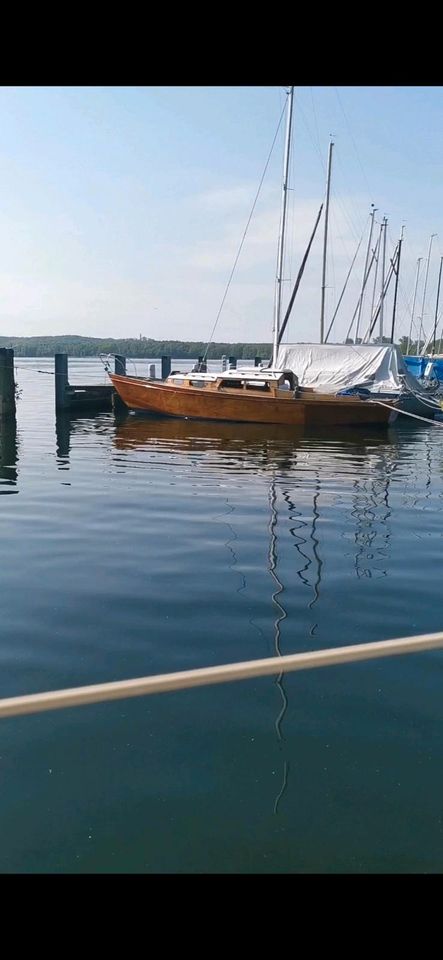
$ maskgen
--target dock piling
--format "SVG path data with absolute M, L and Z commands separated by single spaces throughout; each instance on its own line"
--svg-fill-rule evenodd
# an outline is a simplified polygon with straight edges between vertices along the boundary
M 64 353 L 57 353 L 54 358 L 55 364 L 55 402 L 56 410 L 60 410 L 65 409 L 69 406 L 68 391 L 69 384 L 68 379 L 68 355 Z
M 170 375 L 171 369 L 171 358 L 168 356 L 161 356 L 161 377 L 164 381 Z
M 14 367 L 14 351 L 9 348 L 0 348 L 0 420 L 6 420 L 14 418 L 16 414 Z

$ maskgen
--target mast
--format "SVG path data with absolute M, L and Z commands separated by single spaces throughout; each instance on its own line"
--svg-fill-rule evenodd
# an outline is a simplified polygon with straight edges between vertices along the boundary
M 375 270 L 373 288 L 371 304 L 370 315 L 370 323 L 372 320 L 374 310 L 375 298 L 377 283 L 378 271 L 380 255 L 381 242 L 382 240 L 383 226 L 381 223 L 380 227 L 380 231 L 375 250 L 376 254 L 375 261 Z
M 443 256 L 440 259 L 440 264 L 438 282 L 436 303 L 433 330 L 427 342 L 425 343 L 423 351 L 425 354 L 429 347 L 431 340 L 433 340 L 432 355 L 436 354 L 435 353 L 437 328 L 438 310 L 440 294 L 442 268 Z
M 423 355 L 424 351 L 421 351 L 420 346 L 421 340 L 421 336 L 423 329 L 423 325 L 425 302 L 426 293 L 430 259 L 431 252 L 433 239 L 438 234 L 433 234 L 430 238 L 429 248 L 427 261 L 425 278 L 423 294 L 422 309 L 421 313 L 418 343 L 418 354 Z
M 385 216 L 382 223 L 383 233 L 383 247 L 382 262 L 381 285 L 381 290 L 384 291 L 385 275 L 386 249 L 386 239 L 387 223 L 387 219 Z M 380 312 L 380 321 L 379 332 L 380 342 L 383 343 L 383 326 L 384 304 L 384 297 L 382 297 Z
M 324 325 L 325 303 L 326 275 L 326 262 L 327 248 L 328 226 L 330 187 L 332 159 L 332 152 L 334 144 L 332 139 L 329 146 L 328 161 L 326 198 L 325 217 L 324 239 L 323 248 L 323 263 L 322 280 L 321 303 L 320 330 L 320 343 L 324 344 Z
M 379 316 L 383 300 L 387 294 L 393 274 L 395 270 L 395 265 L 398 249 L 398 243 L 390 260 L 390 267 L 386 278 L 384 287 L 380 294 L 378 305 L 371 323 L 363 339 L 363 343 L 368 343 L 374 329 Z
M 419 276 L 420 272 L 420 265 L 423 258 L 417 258 L 417 269 L 415 285 L 413 300 L 412 310 L 411 321 L 408 340 L 407 346 L 406 355 L 409 355 L 410 347 L 411 343 L 412 329 L 414 318 L 415 307 Z
M 282 292 L 282 282 L 283 262 L 284 244 L 286 221 L 288 182 L 292 119 L 294 86 L 290 86 L 288 97 L 287 114 L 284 161 L 281 213 L 278 251 L 275 306 L 273 334 L 273 351 L 272 366 L 275 367 L 277 361 Z
M 437 295 L 435 313 L 434 324 L 433 339 L 433 343 L 432 354 L 435 355 L 436 339 L 437 325 L 438 307 L 439 303 L 440 289 L 442 269 L 443 257 L 440 257 L 440 264 L 439 273 Z
M 403 239 L 404 227 L 402 227 L 401 236 L 398 242 L 398 247 L 396 267 L 396 278 L 394 296 L 393 313 L 392 317 L 391 336 L 390 341 L 392 345 L 394 341 L 395 320 L 396 310 L 398 289 L 399 277 L 401 250 Z
M 355 342 L 357 342 L 363 303 L 365 284 L 366 286 L 368 264 L 371 247 L 372 233 L 373 232 L 374 220 L 376 209 L 372 203 L 371 205 L 372 209 L 370 214 L 371 220 L 369 235 L 364 268 L 362 292 L 361 293 L 358 312 L 356 327 Z
M 304 270 L 315 235 L 322 211 L 323 207 L 323 203 L 322 202 L 309 243 L 299 270 L 292 294 L 290 298 L 289 302 L 283 322 L 280 327 L 278 338 L 278 346 L 280 345 L 295 299 L 303 274 Z

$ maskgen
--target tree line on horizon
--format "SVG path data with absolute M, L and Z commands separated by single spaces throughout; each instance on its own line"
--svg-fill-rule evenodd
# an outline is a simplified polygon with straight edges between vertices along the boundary
M 17 357 L 50 357 L 57 353 L 66 353 L 72 357 L 95 357 L 101 354 L 120 354 L 129 358 L 157 359 L 164 355 L 179 360 L 195 359 L 205 354 L 207 344 L 203 342 L 171 340 L 161 341 L 143 337 L 135 338 L 104 339 L 74 335 L 55 336 L 13 337 L 0 336 L 0 347 L 12 348 Z M 219 360 L 223 355 L 234 357 L 238 360 L 251 360 L 258 355 L 264 360 L 271 358 L 272 348 L 271 343 L 242 343 L 214 342 L 208 347 L 207 360 Z M 415 355 L 419 353 L 425 342 L 411 342 L 409 353 Z M 402 336 L 397 344 L 404 355 L 407 351 L 408 337 Z M 443 340 L 439 339 L 435 345 L 435 354 L 443 353 Z M 390 339 L 383 336 L 382 343 L 390 344 Z M 371 341 L 375 344 L 380 343 L 380 337 Z M 353 340 L 346 340 L 347 345 L 353 345 Z
M 205 354 L 208 345 L 204 342 L 171 340 L 164 341 L 142 338 L 107 339 L 65 335 L 67 336 L 23 337 L 10 337 L 0 336 L 0 346 L 12 348 L 16 356 L 27 357 L 41 357 L 52 356 L 56 353 L 67 353 L 72 357 L 94 357 L 100 354 L 118 354 L 133 358 L 155 359 L 165 355 L 175 359 L 195 359 Z M 223 355 L 235 357 L 237 359 L 253 359 L 256 355 L 266 359 L 271 356 L 272 348 L 270 343 L 241 343 L 214 342 L 208 348 L 207 359 L 220 359 Z

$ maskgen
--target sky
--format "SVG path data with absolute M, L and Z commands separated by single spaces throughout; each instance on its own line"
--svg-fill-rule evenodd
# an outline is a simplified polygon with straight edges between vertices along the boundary
M 220 311 L 212 339 L 219 341 L 267 342 L 271 341 L 281 195 L 287 87 L 277 86 L 68 86 L 0 87 L 0 334 L 6 336 L 77 335 L 208 341 Z M 376 208 L 372 247 L 378 238 L 381 218 L 387 216 L 387 260 L 404 228 L 398 295 L 396 337 L 409 333 L 418 258 L 422 258 L 413 319 L 429 333 L 434 323 L 440 262 L 443 250 L 443 87 L 295 86 L 288 222 L 284 273 L 285 307 L 324 195 L 329 141 L 334 140 L 326 279 L 326 328 L 334 313 L 359 241 L 361 245 L 329 339 L 339 342 L 347 335 L 359 297 L 367 247 L 371 202 Z M 321 220 L 288 326 L 286 341 L 319 341 L 323 228 Z M 368 326 L 372 302 L 377 303 L 381 264 L 375 288 L 373 269 L 365 291 L 360 332 Z M 219 312 L 274 139 L 275 143 L 226 298 Z M 390 333 L 394 287 L 392 283 L 385 307 L 384 333 Z M 431 234 L 433 238 L 426 285 L 426 265 Z

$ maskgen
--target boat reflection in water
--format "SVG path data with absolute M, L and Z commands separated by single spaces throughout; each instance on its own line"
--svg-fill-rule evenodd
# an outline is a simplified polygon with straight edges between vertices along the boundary
M 5 494 L 5 495 L 16 494 L 19 492 L 17 486 L 18 473 L 17 468 L 18 452 L 17 431 L 16 420 L 14 416 L 13 418 L 0 422 L 0 495 Z
M 349 426 L 337 427 L 332 434 L 327 426 L 311 427 L 255 423 L 243 423 L 144 416 L 129 415 L 115 419 L 114 446 L 120 450 L 148 448 L 158 442 L 170 442 L 184 451 L 197 447 L 201 450 L 221 451 L 230 447 L 234 450 L 242 448 L 245 454 L 258 454 L 261 448 L 270 468 L 273 464 L 272 453 L 274 449 L 276 459 L 275 464 L 281 463 L 280 457 L 286 453 L 289 458 L 288 465 L 297 463 L 297 453 L 306 458 L 305 451 L 313 442 L 320 450 L 323 442 L 327 443 L 332 456 L 335 447 L 338 451 L 349 445 L 360 453 L 377 447 L 381 449 L 398 446 L 398 437 L 394 428 L 387 428 L 381 432 L 370 425 L 365 428 Z
M 231 535 L 226 545 L 233 557 L 236 571 L 241 574 L 240 550 L 234 541 L 242 542 L 235 529 L 235 510 L 232 501 L 247 474 L 251 498 L 255 496 L 258 514 L 265 508 L 267 515 L 269 598 L 272 605 L 272 637 L 259 630 L 267 644 L 267 654 L 272 656 L 316 648 L 324 639 L 316 634 L 319 623 L 328 615 L 320 610 L 322 581 L 325 570 L 333 574 L 337 559 L 359 578 L 388 576 L 391 532 L 390 522 L 389 486 L 398 462 L 398 434 L 391 430 L 381 436 L 376 430 L 366 430 L 363 435 L 352 428 L 342 429 L 332 437 L 325 430 L 309 431 L 274 425 L 220 423 L 129 417 L 115 424 L 114 446 L 120 457 L 158 454 L 162 456 L 183 454 L 180 464 L 199 465 L 199 478 L 215 472 L 221 486 L 228 487 L 227 503 L 231 512 L 225 516 Z M 275 680 L 280 700 L 275 721 L 275 728 L 279 749 L 284 754 L 284 720 L 288 709 L 287 678 L 280 674 Z M 273 806 L 277 814 L 288 784 L 289 764 L 284 755 L 281 784 Z M 339 531 L 334 533 L 334 525 L 340 520 Z M 258 657 L 264 656 L 262 647 L 256 651 Z M 290 640 L 297 636 L 296 647 Z M 233 494 L 228 493 L 232 481 Z

